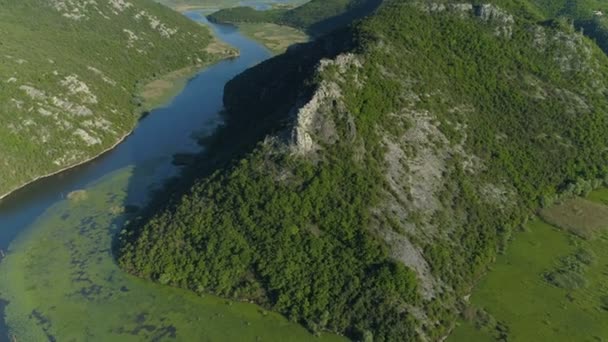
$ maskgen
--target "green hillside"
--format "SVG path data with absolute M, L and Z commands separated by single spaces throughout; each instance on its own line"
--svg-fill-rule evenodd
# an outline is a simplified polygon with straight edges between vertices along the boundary
M 374 15 L 348 29 L 343 29 L 252 68 L 229 83 L 225 92 L 226 124 L 209 142 L 205 153 L 140 216 L 121 233 L 118 251 L 120 267 L 137 276 L 203 293 L 207 292 L 252 301 L 277 311 L 315 331 L 336 331 L 358 341 L 439 340 L 450 332 L 470 290 L 506 246 L 513 231 L 524 225 L 540 206 L 549 204 L 561 193 L 579 194 L 592 185 L 600 185 L 608 174 L 608 141 L 607 96 L 608 59 L 601 49 L 566 20 L 551 20 L 530 2 L 510 1 L 481 5 L 387 0 Z
M 144 0 L 105 0 L 101 1 L 69 0 L 42 1 L 38 0 L 0 0 L 0 123 L 0 196 L 36 178 L 79 163 L 96 155 L 115 144 L 134 127 L 141 113 L 142 100 L 136 96 L 144 82 L 178 69 L 198 67 L 220 58 L 220 54 L 210 54 L 205 50 L 212 38 L 207 29 L 158 4 Z
M 224 9 L 214 13 L 209 16 L 210 20 L 218 22 L 233 23 L 253 23 L 268 22 L 283 25 L 291 26 L 306 31 L 310 34 L 317 36 L 330 31 L 338 27 L 347 25 L 354 20 L 363 17 L 371 12 L 381 4 L 382 0 L 313 0 L 302 5 L 292 9 L 276 9 L 264 11 L 258 11 L 250 7 L 239 7 Z

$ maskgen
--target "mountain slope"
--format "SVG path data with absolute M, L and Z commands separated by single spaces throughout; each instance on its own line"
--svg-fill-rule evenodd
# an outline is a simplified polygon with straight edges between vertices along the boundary
M 208 30 L 158 4 L 143 0 L 110 0 L 94 1 L 82 0 L 24 1 L 0 0 L 0 102 L 2 106 L 0 116 L 0 196 L 35 178 L 79 163 L 98 154 L 116 143 L 133 128 L 142 111 L 139 107 L 141 100 L 136 95 L 142 83 L 174 70 L 202 65 L 220 57 L 204 50 L 212 39 Z
M 510 234 L 529 218 L 542 203 L 549 203 L 557 192 L 575 189 L 587 179 L 598 183 L 608 175 L 607 58 L 596 45 L 567 24 L 537 22 L 529 13 L 510 12 L 491 4 L 413 2 L 389 0 L 372 16 L 351 29 L 343 30 L 253 68 L 227 85 L 225 99 L 227 122 L 198 164 L 186 172 L 167 204 L 159 200 L 121 233 L 118 261 L 125 270 L 145 278 L 203 293 L 207 291 L 253 301 L 284 314 L 314 330 L 337 331 L 357 340 L 394 341 L 439 339 L 449 333 L 464 297 L 509 240 Z M 225 142 L 236 140 L 235 146 L 225 147 Z

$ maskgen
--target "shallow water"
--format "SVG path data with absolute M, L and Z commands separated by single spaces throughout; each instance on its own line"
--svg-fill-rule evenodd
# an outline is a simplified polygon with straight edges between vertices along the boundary
M 200 297 L 193 293 L 140 280 L 120 271 L 111 254 L 111 241 L 126 219 L 125 208 L 129 205 L 143 205 L 149 192 L 178 171 L 171 163 L 174 153 L 200 151 L 195 138 L 210 134 L 218 124 L 224 86 L 233 76 L 271 56 L 265 48 L 241 35 L 234 27 L 210 24 L 197 12 L 188 12 L 186 16 L 210 25 L 220 39 L 238 48 L 242 54 L 238 58 L 221 62 L 201 72 L 188 83 L 184 90 L 165 107 L 154 111 L 140 122 L 134 133 L 115 149 L 90 163 L 35 183 L 8 197 L 0 203 L 0 247 L 7 252 L 0 266 L 0 298 L 9 302 L 5 308 L 5 321 L 9 327 L 0 325 L 0 336 L 16 336 L 19 341 L 132 341 L 136 340 L 223 341 L 248 341 L 269 340 L 292 341 L 311 340 L 312 336 L 300 326 L 289 322 L 282 316 L 267 312 L 252 304 L 230 302 L 210 295 Z M 325 335 L 321 340 L 338 340 L 336 336 Z M 76 190 L 80 190 L 78 196 L 68 195 Z

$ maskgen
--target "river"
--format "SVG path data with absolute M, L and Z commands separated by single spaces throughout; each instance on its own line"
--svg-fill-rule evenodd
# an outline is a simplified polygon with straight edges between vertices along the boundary
M 0 297 L 4 305 L 5 317 L 4 324 L 0 324 L 0 338 L 22 341 L 153 341 L 167 340 L 190 341 L 246 341 L 269 340 L 294 341 L 311 340 L 312 336 L 302 327 L 252 304 L 232 302 L 209 295 L 202 295 L 141 280 L 125 273 L 117 267 L 111 253 L 112 238 L 120 230 L 126 219 L 125 208 L 144 205 L 150 193 L 179 170 L 171 164 L 173 154 L 201 151 L 196 138 L 211 134 L 220 122 L 224 84 L 239 73 L 271 56 L 267 49 L 241 35 L 235 27 L 208 23 L 201 13 L 187 12 L 187 17 L 210 26 L 218 38 L 241 50 L 238 58 L 222 61 L 198 73 L 168 105 L 153 111 L 140 122 L 132 134 L 113 150 L 89 163 L 34 183 L 14 193 L 0 202 L 0 247 L 6 255 L 0 264 Z M 339 340 L 336 336 L 326 334 L 319 340 Z

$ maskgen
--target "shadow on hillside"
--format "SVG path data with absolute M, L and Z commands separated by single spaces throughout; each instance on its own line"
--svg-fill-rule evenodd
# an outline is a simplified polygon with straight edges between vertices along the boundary
M 313 36 L 319 36 L 329 32 L 339 27 L 344 27 L 355 21 L 365 17 L 373 12 L 382 4 L 383 0 L 365 0 L 360 4 L 355 6 L 351 9 L 337 16 L 325 19 L 312 25 L 311 27 L 307 29 L 307 33 Z
M 582 29 L 584 34 L 588 37 L 595 41 L 598 46 L 602 49 L 604 53 L 608 54 L 608 28 L 602 25 L 600 21 L 596 19 L 590 20 L 583 20 L 575 21 L 574 24 L 578 29 Z
M 154 191 L 147 205 L 131 216 L 131 221 L 126 227 L 130 234 L 128 240 L 136 240 L 141 233 L 143 225 L 157 213 L 174 208 L 182 197 L 198 182 L 217 171 L 222 172 L 249 153 L 269 135 L 286 132 L 293 119 L 294 104 L 303 105 L 314 91 L 313 79 L 317 65 L 321 59 L 334 57 L 352 47 L 352 33 L 345 29 L 330 36 L 313 42 L 299 45 L 286 53 L 261 63 L 239 75 L 226 85 L 223 100 L 225 109 L 222 114 L 223 124 L 205 136 L 199 138 L 198 142 L 203 148 L 203 152 L 192 154 L 181 153 L 173 156 L 173 163 L 181 166 L 179 176 L 166 181 L 163 186 Z M 145 164 L 138 164 L 133 171 L 132 179 L 124 205 L 127 208 L 133 208 L 141 202 L 142 187 L 138 180 L 147 177 L 150 171 Z M 120 256 L 120 234 L 113 240 L 113 249 L 116 256 Z

